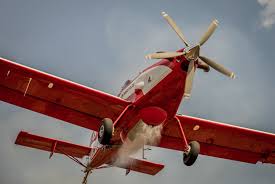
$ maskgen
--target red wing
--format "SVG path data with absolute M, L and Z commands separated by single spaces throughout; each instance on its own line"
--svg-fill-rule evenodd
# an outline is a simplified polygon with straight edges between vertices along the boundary
M 83 127 L 93 130 L 98 130 L 101 119 L 107 117 L 115 120 L 123 110 L 130 102 L 108 94 L 61 78 L 24 66 L 2 58 L 0 58 L 0 100 L 40 113 Z
M 118 162 L 115 162 L 113 165 L 117 167 L 128 169 L 129 171 L 133 170 L 134 171 L 143 173 L 151 175 L 155 175 L 164 168 L 164 165 L 151 162 L 148 161 L 131 158 L 130 157 L 126 159 L 128 164 L 122 164 Z
M 74 157 L 81 158 L 84 156 L 89 155 L 91 148 L 74 144 L 58 140 L 48 138 L 36 135 L 30 134 L 26 132 L 20 132 L 16 140 L 15 144 L 38 149 L 51 152 L 53 153 L 57 153 L 66 154 Z
M 275 134 L 268 133 L 254 130 L 231 125 L 198 118 L 187 116 L 180 115 L 179 118 L 183 126 L 186 136 L 189 141 L 195 140 L 200 142 L 201 146 L 201 154 L 222 158 L 234 160 L 251 163 L 256 163 L 259 161 L 265 163 L 270 163 L 275 164 Z M 174 121 L 169 121 L 164 130 L 160 146 L 161 147 L 178 150 L 182 150 L 181 137 L 178 130 L 177 123 Z

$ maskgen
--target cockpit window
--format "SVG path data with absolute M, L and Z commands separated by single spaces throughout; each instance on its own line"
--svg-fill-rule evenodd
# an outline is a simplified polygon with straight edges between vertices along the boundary
M 124 84 L 122 88 L 122 90 L 126 88 L 131 82 L 131 80 L 127 80 Z
M 132 81 L 131 80 L 127 80 L 122 87 L 119 94 L 117 95 L 120 96 L 122 91 L 128 86 L 129 86 L 129 85 Z

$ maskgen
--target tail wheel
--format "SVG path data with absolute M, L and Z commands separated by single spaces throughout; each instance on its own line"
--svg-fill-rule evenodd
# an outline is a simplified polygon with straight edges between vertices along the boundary
M 195 162 L 197 158 L 200 151 L 200 145 L 197 141 L 193 141 L 189 143 L 190 147 L 190 151 L 188 153 L 184 153 L 183 156 L 183 161 L 186 166 L 192 166 Z
M 102 121 L 102 123 L 99 129 L 98 134 L 98 139 L 99 143 L 103 145 L 107 145 L 110 144 L 110 141 L 112 137 L 113 129 L 113 122 L 112 120 L 108 118 L 104 118 Z

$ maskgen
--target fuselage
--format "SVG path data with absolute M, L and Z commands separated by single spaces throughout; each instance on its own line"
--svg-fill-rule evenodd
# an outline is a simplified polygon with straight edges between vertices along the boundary
M 188 61 L 186 61 L 184 57 L 178 57 L 178 58 L 171 60 L 172 61 L 165 59 L 149 67 L 142 72 L 135 78 L 125 86 L 121 92 L 120 91 L 119 97 L 133 102 L 137 106 L 140 108 L 151 106 L 155 106 L 159 107 L 163 109 L 167 112 L 168 118 L 174 117 L 175 114 L 182 100 L 184 92 L 186 73 L 188 65 Z
M 115 130 L 112 139 L 113 144 L 121 144 L 121 142 L 132 141 L 138 136 L 136 136 L 141 130 L 144 124 L 152 127 L 157 126 L 165 126 L 166 120 L 170 119 L 174 117 L 182 100 L 184 92 L 186 73 L 187 75 L 188 61 L 183 57 L 177 57 L 172 60 L 164 59 L 146 69 L 131 81 L 128 81 L 121 91 L 118 96 L 132 102 L 133 106 L 127 110 L 115 125 Z M 115 149 L 108 151 L 97 150 L 100 152 L 95 155 L 100 158 L 93 158 L 94 162 L 93 167 L 97 167 L 104 163 L 110 162 L 109 158 L 113 158 L 115 154 L 117 154 L 118 149 Z

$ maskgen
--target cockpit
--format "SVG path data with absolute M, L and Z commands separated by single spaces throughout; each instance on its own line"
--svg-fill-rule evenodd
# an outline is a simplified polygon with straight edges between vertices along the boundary
M 126 80 L 120 91 L 118 95 L 120 97 L 123 90 L 127 88 L 131 83 L 132 81 L 131 80 L 127 80 L 127 82 Z

